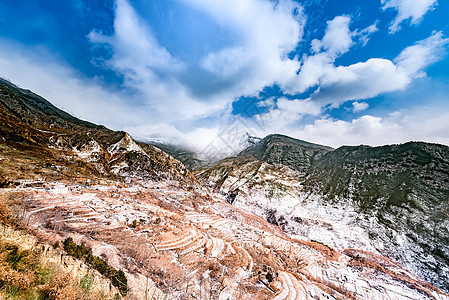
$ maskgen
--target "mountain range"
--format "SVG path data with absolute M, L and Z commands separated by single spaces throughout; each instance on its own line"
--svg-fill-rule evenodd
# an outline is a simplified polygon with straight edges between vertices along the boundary
M 0 85 L 0 110 L 1 114 L 0 129 L 2 151 L 8 158 L 4 162 L 1 172 L 4 182 L 6 177 L 11 178 L 25 177 L 21 179 L 47 178 L 48 180 L 73 178 L 80 174 L 93 180 L 100 178 L 116 178 L 120 176 L 130 175 L 145 178 L 163 178 L 176 179 L 190 183 L 195 182 L 194 178 L 182 163 L 159 149 L 150 145 L 136 142 L 127 132 L 109 130 L 103 126 L 80 120 L 57 108 L 41 97 L 27 90 L 22 89 L 1 78 Z M 17 173 L 17 165 L 21 166 L 23 172 Z
M 436 285 L 449 290 L 449 272 L 449 146 L 418 142 L 378 147 L 362 146 L 346 146 L 335 149 L 309 143 L 280 135 L 270 135 L 255 145 L 241 152 L 238 156 L 221 161 L 209 168 L 196 171 L 196 176 L 206 185 L 228 195 L 234 205 L 248 209 L 274 223 L 293 236 L 317 240 L 336 247 L 341 247 L 344 240 L 349 242 L 343 246 L 357 245 L 393 258 Z M 350 227 L 363 233 L 363 238 L 349 232 Z M 345 225 L 338 229 L 334 223 Z
M 260 299 L 301 299 L 301 290 L 307 290 L 304 297 L 333 297 L 337 299 L 361 299 L 393 295 L 404 299 L 417 297 L 447 299 L 449 288 L 449 146 L 418 142 L 378 147 L 362 146 L 344 146 L 336 149 L 276 134 L 259 139 L 249 136 L 249 146 L 235 156 L 213 162 L 201 160 L 198 154 L 182 146 L 157 142 L 138 142 L 126 132 L 109 130 L 105 127 L 81 120 L 57 108 L 45 99 L 0 78 L 0 186 L 9 191 L 25 191 L 35 183 L 61 182 L 65 184 L 127 186 L 126 197 L 112 207 L 126 207 L 137 214 L 129 213 L 123 221 L 111 222 L 108 218 L 118 213 L 108 211 L 111 204 L 105 204 L 89 213 L 98 215 L 84 225 L 73 223 L 73 214 L 68 213 L 63 226 L 57 225 L 56 219 L 64 215 L 59 209 L 67 204 L 49 205 L 43 193 L 28 210 L 35 208 L 30 223 L 36 234 L 50 240 L 69 236 L 91 245 L 93 251 L 108 244 L 114 251 L 101 253 L 141 284 L 150 278 L 161 297 L 180 297 L 189 290 L 189 280 L 183 281 L 180 274 L 191 276 L 197 287 L 190 287 L 192 299 L 202 297 L 202 282 L 209 282 L 210 296 L 219 299 L 241 299 L 255 295 Z M 135 253 L 105 234 L 114 231 L 133 241 L 143 234 L 150 241 L 153 265 L 150 269 Z M 89 203 L 80 200 L 78 210 L 89 210 L 93 203 L 109 203 L 117 194 L 98 193 Z M 96 222 L 107 229 L 95 231 L 89 222 Z M 354 288 L 345 286 L 343 277 L 351 277 Z M 30 205 L 24 202 L 16 205 L 25 212 Z

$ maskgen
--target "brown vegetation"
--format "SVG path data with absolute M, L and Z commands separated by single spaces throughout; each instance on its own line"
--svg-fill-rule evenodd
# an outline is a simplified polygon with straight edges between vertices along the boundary
M 31 250 L 21 250 L 16 244 L 7 242 L 0 238 L 0 298 L 17 299 L 54 299 L 52 300 L 106 299 L 107 297 L 91 290 L 93 281 L 89 286 L 85 284 L 86 279 L 82 278 L 79 280 L 73 278 L 71 274 L 67 273 L 58 266 L 54 264 L 45 262 L 42 257 L 41 247 L 37 247 Z

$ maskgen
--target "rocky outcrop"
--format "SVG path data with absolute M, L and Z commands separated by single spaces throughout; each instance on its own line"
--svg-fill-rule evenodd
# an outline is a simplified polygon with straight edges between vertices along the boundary
M 0 241 L 3 243 L 9 243 L 10 247 L 14 245 L 18 247 L 19 251 L 26 251 L 24 253 L 37 252 L 39 263 L 41 268 L 46 268 L 55 272 L 54 277 L 62 277 L 68 275 L 73 278 L 74 282 L 78 282 L 84 278 L 88 278 L 90 286 L 89 288 L 93 297 L 101 295 L 106 299 L 115 299 L 119 292 L 114 286 L 111 286 L 110 281 L 96 271 L 91 269 L 81 261 L 67 255 L 63 250 L 55 248 L 47 244 L 40 241 L 34 236 L 20 230 L 15 229 L 0 223 Z M 33 267 L 30 264 L 29 268 Z

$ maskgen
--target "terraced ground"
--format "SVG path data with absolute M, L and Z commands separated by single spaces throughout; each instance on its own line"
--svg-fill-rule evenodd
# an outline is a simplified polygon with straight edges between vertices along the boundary
M 176 181 L 136 181 L 128 185 L 108 180 L 103 186 L 92 187 L 68 184 L 67 189 L 47 184 L 47 188 L 20 188 L 0 190 L 1 195 L 15 200 L 14 211 L 36 236 L 49 244 L 71 237 L 78 244 L 84 243 L 95 255 L 103 258 L 114 268 L 123 270 L 128 277 L 129 299 L 366 299 L 449 299 L 447 295 L 403 269 L 399 264 L 361 249 L 333 249 L 316 242 L 292 239 L 275 226 L 256 216 L 232 206 L 221 195 L 210 196 L 206 190 L 183 190 Z
M 0 197 L 8 200 L 17 217 L 42 242 L 51 245 L 70 236 L 77 245 L 83 243 L 111 266 L 126 273 L 130 299 L 403 299 L 448 299 L 448 295 L 405 270 L 397 263 L 367 251 L 364 236 L 341 221 L 340 209 L 355 212 L 362 207 L 369 217 L 377 213 L 374 209 L 387 198 L 392 216 L 382 214 L 373 232 L 379 234 L 378 227 L 410 235 L 409 250 L 418 249 L 413 261 L 423 266 L 419 270 L 436 284 L 446 283 L 447 207 L 439 205 L 448 195 L 447 146 L 413 143 L 369 149 L 363 146 L 336 150 L 278 135 L 270 135 L 247 149 L 235 158 L 228 158 L 209 168 L 196 171 L 197 178 L 179 161 L 153 146 L 135 142 L 130 135 L 77 119 L 55 107 L 47 100 L 0 78 Z M 357 195 L 349 200 L 350 206 L 339 204 L 339 208 L 330 220 L 313 216 L 318 206 L 312 203 L 312 196 L 332 202 L 331 196 Z M 335 241 L 336 250 L 317 242 L 293 239 L 282 231 L 306 239 L 319 236 L 322 242 Z M 396 236 L 381 233 L 380 242 L 387 244 Z M 409 199 L 414 186 L 419 188 L 418 198 Z M 219 194 L 211 194 L 204 186 L 227 195 L 227 199 Z M 298 204 L 298 200 L 312 204 L 308 209 Z M 389 254 L 399 249 L 398 244 L 391 244 Z M 419 207 L 435 208 L 429 213 Z M 409 208 L 419 210 L 408 215 Z M 428 231 L 416 236 L 422 228 Z M 348 247 L 358 247 L 364 249 L 344 249 Z M 82 186 L 95 183 L 101 186 Z M 358 184 L 362 175 L 364 184 Z M 307 185 L 299 184 L 305 178 Z M 193 153 L 180 153 L 189 156 Z

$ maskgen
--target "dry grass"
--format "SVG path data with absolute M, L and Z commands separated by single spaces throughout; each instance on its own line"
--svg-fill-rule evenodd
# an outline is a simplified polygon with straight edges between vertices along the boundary
M 52 263 L 46 263 L 40 259 L 40 251 L 36 250 L 34 251 L 20 250 L 16 245 L 0 240 L 0 299 L 37 299 L 70 300 L 106 299 L 109 298 L 94 290 L 94 280 L 83 277 L 79 279 L 74 278 L 60 267 Z
M 97 292 L 93 291 L 94 282 L 87 280 L 84 277 L 80 279 L 75 278 L 59 266 L 52 263 L 48 263 L 44 260 L 41 247 L 34 247 L 30 249 L 23 249 L 19 240 L 15 241 L 7 240 L 0 236 L 0 299 L 46 299 L 61 300 L 66 299 L 70 300 L 81 299 L 107 299 L 107 297 Z M 18 217 L 12 213 L 11 205 L 14 205 L 14 198 L 9 194 L 2 193 L 0 197 L 0 222 L 10 228 L 14 228 L 16 232 L 26 235 L 25 231 L 19 229 L 23 227 Z

